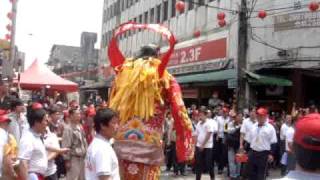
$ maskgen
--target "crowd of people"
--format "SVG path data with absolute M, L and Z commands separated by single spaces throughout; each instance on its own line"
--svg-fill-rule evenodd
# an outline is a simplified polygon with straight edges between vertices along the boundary
M 80 108 L 79 104 L 74 100 L 67 104 L 60 101 L 39 101 L 26 104 L 18 97 L 9 95 L 8 90 L 8 84 L 5 82 L 1 82 L 0 87 L 0 153 L 4 154 L 0 158 L 0 179 L 7 180 L 13 179 L 26 180 L 57 180 L 64 177 L 68 180 L 97 179 L 89 176 L 85 176 L 85 158 L 90 149 L 88 145 L 93 142 L 100 132 L 104 135 L 105 129 L 97 125 L 101 122 L 112 119 L 116 114 L 106 107 L 106 102 L 102 102 L 96 106 L 92 104 Z M 100 165 L 104 166 L 109 161 L 102 161 Z M 106 134 L 115 133 L 108 128 Z M 101 148 L 107 154 L 108 149 Z M 97 120 L 95 123 L 93 118 L 98 116 Z
M 172 168 L 175 175 L 186 175 L 186 170 L 189 166 L 196 175 L 196 179 L 200 180 L 203 173 L 208 173 L 211 179 L 215 179 L 216 169 L 218 174 L 225 174 L 231 179 L 240 179 L 261 180 L 266 179 L 270 168 L 280 168 L 282 176 L 289 179 L 320 179 L 320 116 L 315 105 L 305 109 L 298 109 L 294 104 L 291 113 L 284 113 L 274 120 L 267 109 L 262 107 L 254 107 L 247 111 L 238 112 L 220 100 L 211 100 L 208 107 L 192 105 L 187 111 L 192 122 L 194 142 L 194 159 L 189 162 L 178 162 L 177 158 L 175 125 L 170 111 L 167 112 L 164 127 L 163 148 L 166 158 L 166 167 L 169 172 Z M 63 177 L 69 180 L 81 180 L 109 179 L 116 180 L 120 179 L 118 158 L 112 146 L 113 137 L 118 126 L 117 113 L 108 108 L 104 101 L 98 105 L 89 104 L 81 108 L 76 101 L 72 101 L 67 105 L 61 102 L 55 102 L 45 103 L 33 102 L 28 105 L 24 104 L 18 97 L 9 96 L 7 90 L 7 84 L 1 82 L 0 87 L 0 153 L 4 154 L 0 158 L 0 179 L 8 180 L 13 179 L 57 180 Z
M 249 110 L 245 110 L 242 112 L 236 112 L 236 110 L 217 98 L 217 94 L 213 93 L 213 99 L 209 100 L 208 106 L 200 106 L 199 108 L 194 104 L 188 109 L 189 115 L 193 125 L 193 134 L 195 142 L 195 158 L 193 162 L 177 162 L 175 151 L 174 125 L 172 117 L 169 112 L 166 117 L 165 135 L 164 138 L 166 145 L 165 150 L 167 171 L 171 171 L 172 167 L 175 175 L 185 175 L 186 167 L 191 167 L 196 176 L 196 180 L 200 180 L 202 173 L 209 173 L 211 179 L 215 179 L 215 168 L 218 174 L 224 174 L 231 179 L 240 179 L 261 180 L 265 179 L 269 174 L 269 170 L 277 168 L 281 169 L 281 177 L 296 169 L 296 154 L 294 150 L 294 135 L 296 130 L 295 126 L 298 121 L 309 114 L 318 114 L 317 108 L 313 105 L 307 108 L 298 108 L 294 104 L 291 112 L 283 113 L 279 117 L 275 117 L 264 107 L 253 107 Z M 312 166 L 319 170 L 320 163 L 313 160 L 309 163 L 314 163 Z M 320 142 L 319 137 L 320 129 L 310 133 L 317 134 L 316 142 Z M 318 156 L 314 159 L 319 159 L 319 151 L 311 156 L 313 157 Z M 319 150 L 318 147 L 311 150 Z

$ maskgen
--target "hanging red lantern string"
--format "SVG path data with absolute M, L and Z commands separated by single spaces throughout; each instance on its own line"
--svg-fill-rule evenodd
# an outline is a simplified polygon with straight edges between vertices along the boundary
M 310 11 L 314 12 L 318 10 L 319 8 L 319 2 L 313 1 L 311 2 L 310 2 L 309 6 L 308 6 Z
M 219 12 L 217 15 L 217 19 L 220 20 L 224 20 L 226 15 L 225 14 L 224 12 Z
M 7 30 L 10 31 L 12 30 L 12 28 L 11 24 L 8 24 L 6 27 Z
M 226 24 L 226 22 L 223 18 L 221 21 L 220 19 L 218 23 L 220 27 L 224 27 Z
M 6 34 L 5 37 L 6 40 L 10 40 L 11 39 L 11 35 L 10 34 Z
M 201 32 L 198 30 L 194 32 L 193 34 L 194 38 L 195 36 L 196 38 L 201 36 Z
M 181 13 L 183 13 L 185 9 L 185 2 L 182 1 L 178 1 L 175 6 L 176 10 Z
M 7 12 L 7 16 L 11 21 L 13 18 L 13 14 L 14 13 L 10 12 L 8 14 Z
M 260 10 L 258 13 L 258 17 L 261 19 L 263 19 L 267 16 L 267 12 L 264 10 Z

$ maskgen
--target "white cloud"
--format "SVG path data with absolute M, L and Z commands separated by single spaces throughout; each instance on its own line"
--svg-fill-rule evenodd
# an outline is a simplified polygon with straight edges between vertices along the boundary
M 26 66 L 30 65 L 35 58 L 38 58 L 41 62 L 45 62 L 48 60 L 51 48 L 53 44 L 62 44 L 76 46 L 80 46 L 80 40 L 81 32 L 86 31 L 98 33 L 98 37 L 100 40 L 101 26 L 102 20 L 103 0 L 18 0 L 17 35 L 16 43 L 21 51 L 25 51 L 27 58 Z M 0 21 L 0 36 L 3 38 L 6 32 L 5 26 L 9 22 L 6 17 L 6 13 L 10 11 L 10 5 L 9 0 L 2 0 L 0 4 L 2 11 L 0 14 L 0 19 L 5 19 L 8 21 Z M 98 42 L 96 47 L 100 47 L 100 42 Z

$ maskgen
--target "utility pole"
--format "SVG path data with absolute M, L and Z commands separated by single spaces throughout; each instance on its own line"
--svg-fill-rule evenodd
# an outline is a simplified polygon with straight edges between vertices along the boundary
M 15 61 L 16 55 L 15 43 L 16 29 L 16 25 L 17 9 L 17 0 L 13 0 L 15 1 L 12 1 L 12 27 L 11 32 L 10 49 L 10 55 L 9 62 L 8 64 L 10 68 L 9 75 L 12 76 L 13 74 L 13 65 Z
M 246 69 L 247 63 L 247 59 L 248 39 L 248 24 L 247 11 L 248 13 L 247 4 L 247 0 L 241 0 L 241 3 L 239 15 L 239 19 L 238 40 L 238 51 L 237 72 L 237 77 L 238 79 L 237 84 L 238 82 L 237 89 L 237 96 L 238 94 L 237 101 L 237 107 L 238 111 L 242 111 L 245 107 L 247 105 L 246 100 L 246 96 L 247 98 L 249 97 L 245 95 L 247 90 L 246 85 L 245 73 L 242 69 Z

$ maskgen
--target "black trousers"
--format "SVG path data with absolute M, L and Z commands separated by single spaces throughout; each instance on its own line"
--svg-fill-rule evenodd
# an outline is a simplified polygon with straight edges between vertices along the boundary
M 173 167 L 174 159 L 174 154 L 173 154 L 174 152 L 172 151 L 173 149 L 171 142 L 170 145 L 166 145 L 165 152 L 166 150 L 166 166 L 167 170 L 169 170 Z
M 58 180 L 58 177 L 56 172 L 55 174 L 45 177 L 45 180 Z
M 227 147 L 225 143 L 224 144 L 224 139 L 220 138 L 218 138 L 218 141 L 216 143 L 216 152 L 215 154 L 217 155 L 216 159 L 218 167 L 218 170 L 221 171 L 222 171 L 227 164 L 228 157 L 227 154 Z
M 204 172 L 206 166 L 208 169 L 208 171 L 210 175 L 211 180 L 212 180 L 215 178 L 214 171 L 214 164 L 212 160 L 212 148 L 204 148 L 201 152 L 200 150 L 197 146 L 195 155 L 196 163 L 195 169 L 196 173 L 196 180 L 200 180 L 201 178 L 202 173 Z
M 181 162 L 179 164 L 177 157 L 176 147 L 176 143 L 175 142 L 171 142 L 172 153 L 173 157 L 173 163 L 174 173 L 178 174 L 179 171 L 182 174 L 186 173 L 185 172 L 185 163 Z
M 240 172 L 242 177 L 246 179 L 247 177 L 248 179 L 249 172 L 248 168 L 248 164 L 246 163 L 242 163 L 241 166 L 241 172 Z M 244 149 L 246 152 L 250 152 L 250 143 L 249 143 L 246 141 L 244 141 L 243 147 L 244 145 Z
M 60 178 L 61 178 L 62 175 L 66 175 L 65 163 L 64 159 L 62 155 L 58 155 L 55 160 L 55 162 L 57 166 L 57 173 L 56 173 L 59 179 Z
M 249 180 L 264 180 L 266 179 L 267 169 L 268 159 L 269 151 L 265 151 L 259 152 L 251 150 L 249 153 L 248 169 L 249 173 Z

